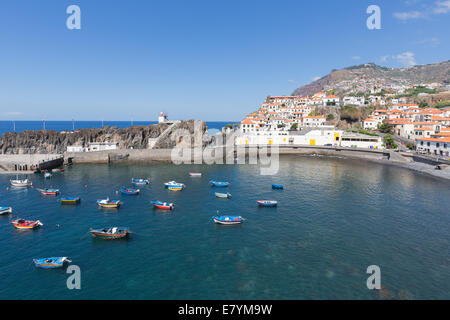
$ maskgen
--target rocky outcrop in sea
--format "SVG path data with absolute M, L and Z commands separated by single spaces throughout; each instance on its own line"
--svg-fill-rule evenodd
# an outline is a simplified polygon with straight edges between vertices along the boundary
M 170 124 L 164 123 L 147 126 L 135 126 L 123 129 L 112 127 L 96 128 L 62 132 L 47 130 L 17 132 L 9 132 L 4 134 L 0 139 L 0 154 L 61 154 L 65 152 L 68 146 L 77 146 L 88 147 L 90 143 L 97 142 L 117 142 L 119 149 L 147 149 L 149 145 L 149 139 L 157 139 L 153 149 L 172 148 L 182 140 L 182 133 L 194 135 L 194 120 L 176 122 L 169 130 Z M 202 134 L 207 131 L 206 123 L 201 122 L 200 130 Z M 160 136 L 164 133 L 163 137 Z

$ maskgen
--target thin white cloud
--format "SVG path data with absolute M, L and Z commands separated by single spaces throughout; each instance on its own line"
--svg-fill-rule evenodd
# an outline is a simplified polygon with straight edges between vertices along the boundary
M 402 53 L 395 56 L 392 56 L 393 59 L 396 60 L 404 66 L 407 67 L 411 67 L 417 64 L 415 58 L 415 54 L 412 52 L 407 51 L 407 52 Z
M 361 58 L 360 56 L 353 56 L 352 59 L 355 60 L 359 61 Z
M 436 45 L 437 47 L 440 43 L 440 40 L 438 38 L 434 37 L 430 38 L 429 38 L 421 40 L 414 42 L 414 44 L 418 44 L 421 45 L 423 44 L 435 47 Z
M 438 1 L 436 4 L 436 6 L 433 11 L 436 14 L 445 14 L 449 12 L 450 12 L 450 0 L 446 0 L 442 1 Z
M 409 12 L 402 12 L 394 13 L 394 17 L 400 20 L 405 21 L 407 20 L 424 18 L 427 16 L 423 13 L 418 11 L 413 11 Z
M 404 22 L 408 20 L 420 19 L 424 18 L 428 18 L 432 15 L 442 14 L 446 14 L 450 12 L 450 0 L 445 0 L 436 2 L 431 6 L 427 6 L 421 9 L 420 11 L 418 10 L 403 12 L 397 12 L 393 14 L 394 17 Z
M 384 55 L 386 56 L 381 56 L 380 59 L 381 62 L 387 62 L 387 61 L 389 57 L 389 55 Z
M 5 115 L 10 116 L 18 116 L 23 115 L 23 112 L 12 111 L 10 112 L 4 112 Z

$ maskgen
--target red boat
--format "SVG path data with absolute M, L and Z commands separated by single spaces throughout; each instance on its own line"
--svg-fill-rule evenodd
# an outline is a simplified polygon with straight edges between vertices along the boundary
M 152 201 L 153 205 L 157 208 L 165 210 L 172 210 L 174 208 L 174 204 L 172 203 L 163 202 L 159 201 Z
M 60 190 L 58 189 L 38 189 L 39 192 L 44 195 L 56 195 L 60 193 Z
M 17 220 L 13 220 L 12 223 L 17 229 L 28 229 L 28 230 L 36 228 L 43 225 L 39 220 L 35 221 L 29 221 L 22 219 L 15 219 Z

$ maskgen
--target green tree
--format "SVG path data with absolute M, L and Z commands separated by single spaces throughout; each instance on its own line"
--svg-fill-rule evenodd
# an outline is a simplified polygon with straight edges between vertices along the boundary
M 393 129 L 393 126 L 388 123 L 385 121 L 382 122 L 382 123 L 378 125 L 378 130 L 383 133 L 392 133 Z
M 334 120 L 334 115 L 332 114 L 328 114 L 326 118 L 327 122 L 328 121 Z
M 383 139 L 384 144 L 387 149 L 396 149 L 398 146 L 395 142 L 392 136 L 388 132 Z
M 298 126 L 298 123 L 293 123 L 290 128 L 290 130 L 294 131 L 297 130 Z
M 419 107 L 422 108 L 428 107 L 428 103 L 424 101 L 423 101 L 419 103 Z

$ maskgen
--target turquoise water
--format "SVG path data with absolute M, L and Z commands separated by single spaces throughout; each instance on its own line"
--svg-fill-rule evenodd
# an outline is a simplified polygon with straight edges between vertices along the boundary
M 16 231 L 10 223 L 11 217 L 0 217 L 0 299 L 374 299 L 392 297 L 406 299 L 450 299 L 449 228 L 450 184 L 403 169 L 365 162 L 342 159 L 286 156 L 281 158 L 280 171 L 276 176 L 261 176 L 256 165 L 178 166 L 167 164 L 147 165 L 76 165 L 46 181 L 41 175 L 29 175 L 36 187 L 45 186 L 61 187 L 62 195 L 82 197 L 79 207 L 61 206 L 55 197 L 43 197 L 33 188 L 26 190 L 7 190 L 9 176 L 0 175 L 0 206 L 13 206 L 15 217 L 38 219 L 45 223 L 41 229 L 29 232 Z M 67 256 L 81 268 L 81 290 L 68 290 L 66 286 L 67 275 L 64 269 L 44 270 L 33 266 L 32 257 Z M 135 232 L 129 240 L 109 241 L 92 239 L 87 232 L 91 227 L 124 226 Z M 151 182 L 138 197 L 115 194 L 121 185 L 129 185 L 131 177 L 149 177 Z M 218 209 L 221 214 L 238 214 L 248 219 L 241 226 L 216 226 L 210 219 Z M 381 269 L 382 292 L 369 291 L 366 286 L 366 267 L 377 264 Z M 107 197 L 125 202 L 119 210 L 100 210 L 94 201 Z M 149 201 L 157 199 L 176 203 L 176 210 L 167 212 L 152 209 Z M 164 188 L 163 183 L 174 179 L 187 185 L 184 191 L 176 193 Z M 255 200 L 272 199 L 280 201 L 277 208 L 257 208 Z M 210 179 L 232 182 L 228 189 L 212 188 L 207 184 Z M 213 192 L 226 190 L 234 195 L 231 200 L 216 199 Z M 189 178 L 188 171 L 203 172 L 202 178 Z M 271 190 L 271 183 L 285 184 L 285 190 Z

